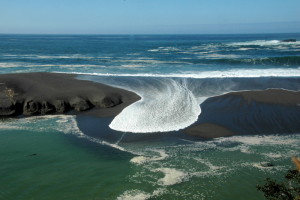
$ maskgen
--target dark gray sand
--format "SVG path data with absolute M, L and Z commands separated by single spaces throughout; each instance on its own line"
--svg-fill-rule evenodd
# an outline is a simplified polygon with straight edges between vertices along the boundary
M 75 79 L 76 75 L 55 73 L 46 73 L 31 73 L 9 74 L 0 74 L 0 116 L 4 117 L 22 115 L 37 115 L 65 113 L 71 111 L 86 113 L 98 117 L 108 117 L 117 115 L 120 112 L 127 106 L 141 98 L 137 95 L 128 91 L 89 81 Z
M 9 117 L 23 115 L 27 116 L 34 115 L 57 114 L 66 113 L 79 114 L 85 114 L 96 117 L 112 117 L 118 114 L 127 106 L 139 100 L 139 96 L 132 92 L 89 81 L 75 79 L 76 75 L 55 73 L 23 73 L 19 74 L 0 74 L 0 117 Z M 222 95 L 209 98 L 201 104 L 202 113 L 199 117 L 198 122 L 183 131 L 190 135 L 202 138 L 214 138 L 234 135 L 276 133 L 274 134 L 300 132 L 300 91 L 291 91 L 280 89 L 269 89 L 260 91 L 246 91 L 232 92 Z
M 234 135 L 234 132 L 222 126 L 216 124 L 210 123 L 203 123 L 198 125 L 192 126 L 184 131 L 186 133 L 193 136 L 200 137 L 206 139 L 221 137 L 231 136 Z
M 184 130 L 185 133 L 194 136 L 207 139 L 235 135 L 244 135 L 257 134 L 261 135 L 268 134 L 287 134 L 300 133 L 300 91 L 291 91 L 280 89 L 266 89 L 268 90 L 254 91 L 246 91 L 232 92 L 222 95 L 209 98 L 201 104 L 201 109 L 202 111 L 197 122 L 193 125 Z
M 300 105 L 300 91 L 292 91 L 280 89 L 266 89 L 268 90 L 254 91 L 247 91 L 233 92 L 223 95 L 226 96 L 232 96 L 234 95 L 243 97 L 248 102 L 254 101 L 264 103 L 270 104 L 274 104 L 290 106 L 295 106 Z

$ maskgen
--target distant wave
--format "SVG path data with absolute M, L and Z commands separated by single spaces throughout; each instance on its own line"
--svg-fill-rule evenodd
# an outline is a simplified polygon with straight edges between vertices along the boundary
M 266 46 L 283 45 L 299 45 L 300 43 L 300 41 L 294 42 L 283 42 L 279 40 L 257 40 L 253 41 L 237 42 L 230 43 L 227 45 L 234 46 L 253 46 L 251 45 L 260 46 Z
M 35 63 L 31 60 L 25 61 L 22 59 L 14 60 L 14 62 L 0 62 L 0 68 L 9 68 L 24 67 L 28 68 L 43 67 L 41 68 L 50 67 L 56 67 L 67 71 L 71 68 L 87 68 L 85 69 L 94 68 L 105 68 L 108 70 L 115 71 L 112 69 L 139 68 L 143 68 L 158 67 L 159 65 L 163 65 L 159 68 L 163 69 L 167 66 L 175 65 L 179 67 L 183 65 L 189 67 L 190 64 L 197 65 L 225 65 L 236 66 L 255 65 L 275 67 L 278 66 L 300 66 L 300 56 L 292 56 L 272 57 L 252 58 L 242 57 L 238 55 L 232 54 L 228 55 L 224 54 L 212 54 L 208 55 L 202 55 L 195 58 L 172 60 L 139 59 L 131 60 L 114 60 L 109 63 L 103 60 L 99 63 L 95 63 L 91 62 L 86 64 L 78 62 L 72 63 L 50 63 L 52 62 L 46 64 L 42 62 L 40 63 Z
M 194 62 L 195 64 L 199 63 L 216 64 L 222 64 L 239 65 L 243 64 L 260 65 L 278 65 L 299 66 L 300 64 L 300 56 L 290 56 L 276 57 L 256 58 L 232 58 L 232 55 L 229 55 L 227 59 L 225 55 L 221 55 L 223 56 L 211 58 L 208 54 L 208 58 L 204 57 L 204 59 L 195 60 Z M 193 64 L 193 61 L 189 61 L 192 62 Z

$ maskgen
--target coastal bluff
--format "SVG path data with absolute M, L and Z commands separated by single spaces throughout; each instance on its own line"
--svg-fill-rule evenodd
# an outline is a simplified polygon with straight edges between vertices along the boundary
M 58 114 L 66 113 L 72 111 L 76 113 L 80 113 L 84 111 L 98 117 L 104 117 L 115 116 L 127 106 L 141 98 L 134 93 L 121 89 L 115 88 L 102 84 L 84 80 L 75 79 L 76 75 L 59 73 L 37 72 L 35 73 L 1 74 L 0 75 L 0 118 L 9 117 L 22 115 L 27 116 L 35 115 Z

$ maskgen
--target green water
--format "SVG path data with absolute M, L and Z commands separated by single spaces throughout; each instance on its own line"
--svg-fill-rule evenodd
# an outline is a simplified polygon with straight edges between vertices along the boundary
M 111 199 L 172 199 L 236 200 L 240 199 L 247 200 L 263 199 L 263 195 L 256 190 L 255 186 L 263 181 L 267 177 L 282 179 L 286 171 L 294 167 L 290 160 L 290 156 L 297 155 L 300 149 L 299 145 L 300 135 L 272 136 L 259 137 L 255 136 L 231 137 L 208 141 L 195 141 L 183 140 L 177 143 L 158 140 L 146 141 L 124 142 L 120 141 L 118 145 L 123 151 L 90 139 L 78 134 L 72 117 L 55 116 L 51 118 L 39 118 L 2 121 L 0 125 L 0 200 L 35 200 L 70 199 L 74 200 Z M 271 162 L 275 166 L 267 168 L 261 167 L 261 162 Z
M 15 200 L 20 199 L 105 199 L 114 199 L 127 188 L 126 184 L 128 175 L 133 173 L 128 161 L 132 156 L 126 153 L 94 144 L 90 142 L 85 142 L 74 136 L 66 135 L 56 132 L 48 132 L 8 131 L 0 134 L 0 158 L 1 162 L 0 171 L 0 199 Z

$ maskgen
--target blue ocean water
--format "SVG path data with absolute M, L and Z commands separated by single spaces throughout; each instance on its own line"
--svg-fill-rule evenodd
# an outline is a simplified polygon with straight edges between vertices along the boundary
M 202 111 L 200 106 L 207 98 L 233 91 L 275 88 L 281 88 L 296 91 L 300 89 L 300 34 L 253 34 L 249 35 L 0 35 L 0 73 L 53 72 L 78 74 L 78 79 L 84 79 L 107 84 L 136 92 L 143 98 L 122 111 L 116 118 L 99 119 L 90 117 L 62 116 L 61 115 L 3 120 L 0 123 L 0 158 L 1 162 L 0 199 L 187 199 L 263 199 L 262 195 L 254 187 L 267 177 L 281 178 L 285 171 L 293 167 L 289 157 L 299 154 L 300 134 L 285 135 L 277 131 L 288 130 L 280 127 L 279 117 L 274 113 L 264 116 L 270 124 L 262 129 L 254 124 L 263 123 L 251 117 L 250 113 L 236 121 L 222 120 L 227 124 L 239 131 L 247 130 L 244 135 L 210 140 L 201 140 L 189 137 L 182 133 L 182 129 L 207 118 L 212 121 L 221 117 Z M 291 124 L 295 124 L 293 117 L 299 110 L 287 110 Z M 263 162 L 271 162 L 275 166 L 269 168 L 261 167 Z M 295 38 L 297 42 L 285 42 L 281 40 Z M 230 111 L 236 107 L 231 104 Z M 263 107 L 257 109 L 273 109 Z
M 299 74 L 299 47 L 300 41 L 299 34 L 262 34 L 258 35 L 91 35 L 87 36 L 77 35 L 0 35 L 0 42 L 1 47 L 0 54 L 1 73 L 18 72 L 47 71 L 68 72 L 121 75 L 123 74 L 144 76 L 157 75 L 187 77 L 221 77 L 268 76 L 272 75 L 277 76 L 293 76 Z M 298 42 L 285 43 L 280 41 L 289 38 L 296 38 Z

